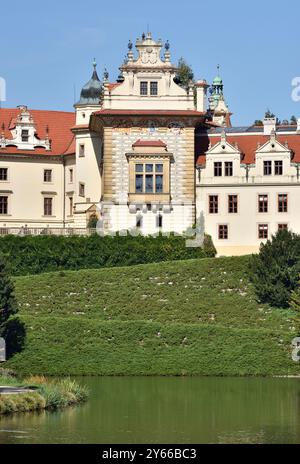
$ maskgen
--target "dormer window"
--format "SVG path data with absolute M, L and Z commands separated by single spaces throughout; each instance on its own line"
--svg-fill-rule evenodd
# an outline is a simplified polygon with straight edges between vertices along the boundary
M 144 81 L 140 82 L 140 95 L 143 96 L 147 96 L 148 94 L 148 83 L 149 82 Z
M 264 174 L 265 176 L 269 176 L 272 175 L 272 161 L 264 161 Z
M 277 161 L 279 160 L 275 161 L 275 175 L 283 175 L 283 161 Z
M 21 136 L 22 142 L 28 142 L 29 140 L 29 131 L 24 129 L 23 129 L 21 133 Z
M 214 165 L 214 176 L 217 177 L 221 177 L 222 175 L 222 162 L 215 162 Z
M 233 175 L 233 163 L 231 162 L 225 162 L 225 176 L 230 177 L 234 176 Z
M 150 95 L 153 96 L 157 96 L 158 94 L 158 82 L 154 81 L 150 83 Z

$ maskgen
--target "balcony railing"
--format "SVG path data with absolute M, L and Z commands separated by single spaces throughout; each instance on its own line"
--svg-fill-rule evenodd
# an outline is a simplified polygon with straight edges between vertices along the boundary
M 17 227 L 0 227 L 0 236 L 7 235 L 16 235 L 20 236 L 35 235 L 33 236 L 42 235 L 49 235 L 70 236 L 79 235 L 84 236 L 88 236 L 96 233 L 96 229 L 84 228 L 39 228 Z

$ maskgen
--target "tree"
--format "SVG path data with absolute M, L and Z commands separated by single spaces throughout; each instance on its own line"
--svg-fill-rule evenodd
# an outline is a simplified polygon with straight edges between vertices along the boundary
M 295 115 L 293 115 L 290 120 L 290 124 L 293 125 L 297 125 L 297 119 Z
M 267 109 L 266 113 L 265 111 L 265 118 L 274 118 L 276 117 L 275 114 L 270 111 L 270 109 Z
M 260 301 L 264 303 L 269 303 L 274 306 L 281 307 L 288 307 L 291 294 L 291 292 L 298 288 L 299 283 L 300 261 L 300 236 L 286 230 L 282 230 L 272 237 L 271 241 L 261 245 L 259 254 L 252 257 L 250 265 L 250 276 L 255 288 L 256 294 Z
M 291 308 L 295 310 L 296 311 L 300 312 L 300 281 L 298 287 L 298 288 L 291 293 L 290 304 Z
M 14 294 L 14 286 L 8 274 L 4 258 L 0 254 L 0 337 L 4 334 L 9 318 L 13 315 L 17 313 L 17 305 L 16 300 Z
M 183 57 L 182 56 L 179 60 L 178 65 L 178 70 L 175 79 L 174 78 L 175 83 L 176 83 L 187 90 L 192 82 L 193 82 L 194 76 L 193 70 L 192 70 L 191 66 L 188 65 Z
M 263 126 L 263 121 L 261 120 L 255 120 L 254 125 L 255 126 Z

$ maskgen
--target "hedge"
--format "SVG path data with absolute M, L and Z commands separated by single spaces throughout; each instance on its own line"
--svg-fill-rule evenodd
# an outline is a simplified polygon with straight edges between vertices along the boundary
M 7 259 L 9 272 L 13 275 L 25 275 L 62 270 L 73 270 L 82 269 L 125 266 L 165 261 L 193 259 L 198 258 L 214 257 L 216 252 L 210 236 L 206 236 L 203 248 L 199 247 L 191 248 L 186 247 L 186 239 L 180 236 L 172 235 L 168 237 L 161 235 L 154 237 L 139 236 L 135 237 L 130 235 L 124 236 L 116 235 L 115 237 L 109 236 L 102 237 L 95 234 L 90 236 L 74 236 L 70 237 L 58 236 L 17 236 L 9 235 L 0 237 L 0 253 L 4 254 Z

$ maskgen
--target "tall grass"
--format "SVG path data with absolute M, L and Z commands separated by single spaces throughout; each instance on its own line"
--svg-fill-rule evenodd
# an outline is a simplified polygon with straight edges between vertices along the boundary
M 21 386 L 34 389 L 37 391 L 15 394 L 0 394 L 0 415 L 14 413 L 45 409 L 54 409 L 63 408 L 86 400 L 88 396 L 88 391 L 86 387 L 80 385 L 74 380 L 67 378 L 56 380 L 48 380 L 43 376 L 32 376 L 21 381 L 9 376 L 0 376 L 0 385 L 11 386 Z

